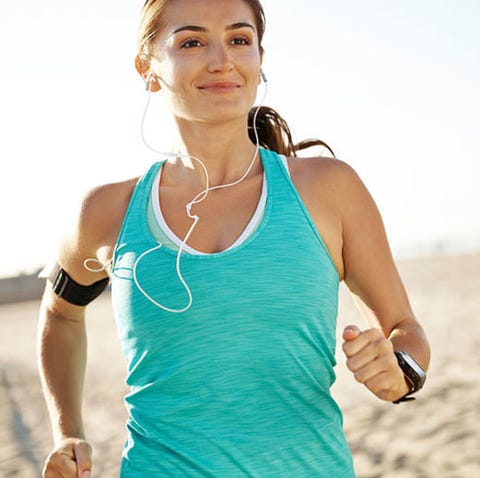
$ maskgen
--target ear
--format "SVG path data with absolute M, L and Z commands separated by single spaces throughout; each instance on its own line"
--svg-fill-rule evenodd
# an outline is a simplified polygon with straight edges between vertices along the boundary
M 156 92 L 161 89 L 160 84 L 157 77 L 150 67 L 150 62 L 148 58 L 145 54 L 138 54 L 135 58 L 135 68 L 147 85 L 147 90 L 152 92 Z
M 259 77 L 258 84 L 259 86 L 262 82 L 263 78 L 263 61 L 264 53 L 263 48 L 261 48 L 260 53 L 260 72 Z

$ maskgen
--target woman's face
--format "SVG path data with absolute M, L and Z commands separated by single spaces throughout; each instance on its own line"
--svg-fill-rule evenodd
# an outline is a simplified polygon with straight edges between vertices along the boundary
M 151 69 L 156 75 L 161 88 L 168 99 L 174 115 L 180 119 L 212 123 L 245 116 L 254 103 L 260 76 L 261 57 L 254 17 L 247 3 L 242 0 L 175 0 L 165 9 L 164 25 L 155 42 Z

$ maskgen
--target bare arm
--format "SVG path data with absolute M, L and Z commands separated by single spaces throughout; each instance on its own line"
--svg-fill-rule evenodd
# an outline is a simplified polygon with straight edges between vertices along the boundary
M 38 364 L 46 401 L 50 415 L 55 443 L 53 451 L 47 459 L 43 473 L 44 478 L 62 477 L 85 478 L 91 471 L 91 446 L 86 442 L 82 416 L 82 398 L 86 363 L 87 347 L 85 320 L 85 307 L 76 306 L 59 297 L 53 292 L 51 284 L 48 280 L 40 310 L 38 334 Z M 106 264 L 111 256 L 132 189 L 134 180 L 94 189 L 88 194 L 82 203 L 74 224 L 68 230 L 59 248 L 57 261 L 73 280 L 82 285 L 90 285 L 107 276 L 105 272 L 91 272 L 84 267 L 84 260 L 92 258 Z M 45 271 L 47 277 L 50 271 Z
M 38 361 L 42 383 L 52 423 L 55 441 L 57 443 L 66 437 L 75 437 L 84 438 L 84 433 L 81 414 L 81 402 L 86 362 L 86 334 L 83 308 L 71 305 L 56 297 L 51 290 L 51 286 L 48 282 L 43 298 L 40 311 L 38 335 Z
M 391 253 L 380 214 L 371 196 L 358 176 L 351 167 L 338 160 L 312 158 L 290 161 L 292 177 L 313 218 L 315 223 L 325 242 L 337 269 L 340 279 L 345 281 L 363 314 L 369 320 L 370 328 L 362 332 L 356 326 L 348 327 L 344 333 L 344 350 L 347 357 L 347 365 L 357 380 L 380 398 L 388 401 L 397 399 L 408 392 L 408 387 L 393 351 L 406 351 L 426 371 L 429 360 L 429 347 L 421 326 L 415 317 Z
M 49 412 L 54 439 L 54 449 L 46 460 L 43 474 L 45 478 L 63 477 L 82 478 L 89 476 L 92 466 L 90 445 L 86 442 L 82 414 L 82 401 L 87 353 L 87 341 L 85 323 L 85 308 L 74 305 L 59 297 L 53 292 L 51 282 L 47 281 L 40 309 L 39 317 L 37 350 L 39 371 L 45 398 Z M 79 214 L 79 221 L 68 232 L 63 240 L 58 253 L 58 263 L 76 280 L 85 281 L 85 273 L 82 269 L 80 257 L 92 251 L 88 235 L 82 225 L 84 218 Z M 42 276 L 48 277 L 51 271 L 45 270 Z
M 430 355 L 429 346 L 423 330 L 413 313 L 408 297 L 394 262 L 388 243 L 382 220 L 378 210 L 368 191 L 355 173 L 347 170 L 344 175 L 344 197 L 342 219 L 344 280 L 357 301 L 359 308 L 370 323 L 372 328 L 361 333 L 351 329 L 344 334 L 345 343 L 343 347 L 347 358 L 347 364 L 357 380 L 362 383 L 381 399 L 392 401 L 404 395 L 409 391 L 393 351 L 405 350 L 425 371 L 428 367 Z
M 45 397 L 50 416 L 55 443 L 54 450 L 47 459 L 43 475 L 47 478 L 59 476 L 86 477 L 91 470 L 91 447 L 85 440 L 82 416 L 82 398 L 86 359 L 86 335 L 83 308 L 71 305 L 56 297 L 51 290 L 51 285 L 47 284 L 41 306 L 38 333 L 38 363 Z

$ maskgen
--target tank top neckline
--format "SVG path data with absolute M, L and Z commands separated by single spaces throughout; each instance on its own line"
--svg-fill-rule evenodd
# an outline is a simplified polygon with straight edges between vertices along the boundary
M 164 217 L 159 199 L 159 189 L 164 163 L 162 163 L 159 168 L 155 176 L 151 190 L 151 205 L 153 209 L 155 219 L 158 225 L 167 238 L 179 249 L 183 241 L 169 226 Z M 265 209 L 268 193 L 268 185 L 264 169 L 261 194 L 255 210 L 246 226 L 240 234 L 229 247 L 219 252 L 226 252 L 241 245 L 253 233 L 255 229 L 260 223 Z M 186 243 L 183 248 L 184 252 L 194 255 L 208 255 L 212 253 L 203 252 L 193 248 Z
M 182 261 L 199 260 L 218 260 L 239 253 L 247 247 L 258 238 L 268 224 L 272 207 L 272 194 L 267 194 L 263 217 L 262 218 L 253 232 L 242 242 L 238 245 L 218 252 L 199 254 L 186 254 L 182 255 Z M 165 159 L 154 164 L 150 171 L 149 185 L 147 185 L 147 193 L 143 195 L 141 209 L 145 215 L 145 220 L 140 221 L 143 235 L 146 241 L 152 245 L 152 248 L 157 248 L 165 254 L 177 256 L 179 251 L 166 247 L 162 247 L 162 243 L 156 240 L 150 228 L 146 219 L 148 204 L 150 198 L 152 183 L 157 175 L 159 168 L 167 161 Z M 260 157 L 264 170 L 266 184 L 273 184 L 273 173 L 271 169 L 277 156 L 281 164 L 282 158 L 278 155 L 268 150 L 261 148 L 259 149 Z M 280 168 L 284 169 L 283 165 L 279 164 Z M 284 173 L 288 176 L 288 172 Z

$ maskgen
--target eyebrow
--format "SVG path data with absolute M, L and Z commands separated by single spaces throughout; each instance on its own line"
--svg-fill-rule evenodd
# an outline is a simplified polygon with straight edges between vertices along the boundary
M 183 31 L 206 32 L 208 31 L 207 28 L 201 26 L 195 25 L 186 25 L 181 27 L 174 30 L 171 35 L 173 35 Z M 233 30 L 247 27 L 255 31 L 255 28 L 250 23 L 244 22 L 237 22 L 227 26 L 225 30 Z

